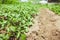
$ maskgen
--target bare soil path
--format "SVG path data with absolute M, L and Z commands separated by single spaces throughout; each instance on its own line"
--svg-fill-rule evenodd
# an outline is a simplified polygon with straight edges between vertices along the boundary
M 41 8 L 40 13 L 34 20 L 34 22 L 35 22 L 31 28 L 29 28 L 29 32 L 27 34 L 27 40 L 60 40 L 60 16 L 57 15 L 48 9 L 42 9 Z

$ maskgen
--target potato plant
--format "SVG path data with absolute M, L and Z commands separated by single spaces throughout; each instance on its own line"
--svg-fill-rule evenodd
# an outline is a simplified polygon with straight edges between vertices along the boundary
M 14 39 L 19 40 L 25 40 L 26 38 L 26 37 L 25 33 L 28 32 L 28 27 L 33 24 L 32 21 L 33 15 L 37 13 L 38 9 L 37 11 L 38 7 L 39 6 L 34 4 L 28 3 L 21 3 L 19 4 L 14 4 L 16 5 L 10 4 L 0 4 L 0 40 L 10 40 Z
M 48 8 L 57 14 L 60 15 L 60 4 L 51 4 L 53 5 L 48 5 Z

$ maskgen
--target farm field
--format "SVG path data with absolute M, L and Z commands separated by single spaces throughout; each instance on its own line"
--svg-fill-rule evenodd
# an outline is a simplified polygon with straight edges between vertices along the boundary
M 59 17 L 60 13 L 60 4 L 34 4 L 30 2 L 19 2 L 15 0 L 13 1 L 9 1 L 3 2 L 5 3 L 0 2 L 0 40 L 60 40 L 60 15 Z
M 7 4 L 0 4 L 0 40 L 25 40 L 26 38 L 26 37 L 25 33 L 28 32 L 28 27 L 31 27 L 29 26 L 33 24 L 33 22 L 32 21 L 34 17 L 37 13 L 39 5 L 34 5 L 30 3 L 19 3 L 13 4 L 9 4 L 5 3 Z

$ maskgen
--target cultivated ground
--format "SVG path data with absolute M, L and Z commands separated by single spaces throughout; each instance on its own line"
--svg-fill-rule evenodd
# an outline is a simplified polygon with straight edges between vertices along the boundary
M 60 16 L 57 15 L 48 9 L 42 9 L 41 8 L 40 13 L 34 20 L 34 22 L 35 22 L 31 28 L 29 28 L 29 32 L 27 34 L 27 40 L 60 40 Z

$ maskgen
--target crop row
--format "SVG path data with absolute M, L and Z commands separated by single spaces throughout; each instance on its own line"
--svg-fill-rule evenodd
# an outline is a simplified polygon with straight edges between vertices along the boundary
M 52 11 L 59 15 L 60 15 L 60 4 L 50 4 L 52 5 L 48 5 L 48 8 Z
M 26 35 L 23 33 L 28 32 L 28 28 L 31 24 L 32 26 L 32 20 L 34 15 L 37 13 L 38 5 L 33 4 L 29 3 L 19 3 L 21 4 L 16 5 L 18 4 L 15 5 L 11 4 L 0 4 L 0 40 L 9 40 L 14 39 L 19 40 L 17 39 L 25 40 L 26 36 Z

